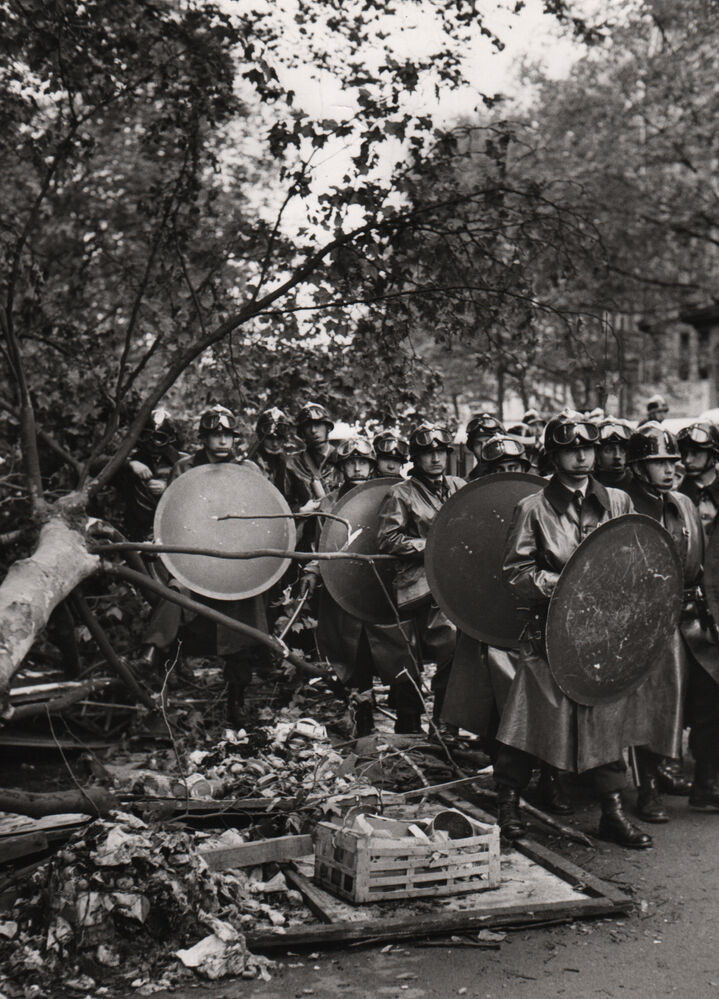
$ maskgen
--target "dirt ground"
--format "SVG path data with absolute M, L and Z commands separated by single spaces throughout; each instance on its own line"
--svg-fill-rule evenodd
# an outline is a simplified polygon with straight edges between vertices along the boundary
M 398 944 L 339 948 L 319 953 L 305 952 L 281 956 L 270 982 L 238 981 L 171 992 L 178 999 L 290 999 L 311 996 L 317 999 L 364 999 L 369 996 L 391 999 L 431 999 L 458 996 L 474 999 L 525 996 L 535 999 L 606 997 L 649 999 L 674 995 L 695 999 L 719 996 L 719 815 L 690 813 L 683 798 L 668 798 L 672 822 L 652 828 L 655 848 L 640 853 L 600 844 L 596 850 L 549 841 L 550 845 L 598 876 L 629 887 L 636 903 L 632 912 L 622 917 L 508 932 L 497 950 L 427 940 Z M 586 805 L 579 814 L 577 824 L 591 832 L 597 811 Z

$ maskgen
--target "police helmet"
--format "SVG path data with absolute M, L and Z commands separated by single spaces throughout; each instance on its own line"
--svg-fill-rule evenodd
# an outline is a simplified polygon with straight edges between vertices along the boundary
M 289 420 L 285 413 L 277 407 L 272 407 L 260 413 L 256 425 L 256 433 L 259 438 L 264 438 L 270 436 L 287 436 L 290 426 Z
M 488 437 L 506 432 L 503 424 L 497 417 L 487 412 L 473 415 L 467 425 L 466 432 L 468 447 L 472 448 L 479 437 Z
M 409 443 L 399 434 L 391 430 L 383 430 L 374 437 L 373 441 L 373 445 L 375 452 L 378 457 L 391 458 L 402 461 L 406 461 L 409 455 Z
M 531 463 L 527 457 L 523 443 L 514 436 L 498 434 L 483 442 L 480 453 L 480 461 L 487 465 L 490 465 L 504 461 L 515 461 L 521 464 L 525 470 L 529 468 Z
M 418 454 L 424 451 L 442 449 L 449 451 L 453 450 L 452 446 L 453 436 L 448 428 L 428 423 L 423 423 L 412 429 L 409 442 L 410 454 L 413 458 Z
M 371 443 L 368 439 L 360 436 L 353 436 L 343 441 L 336 447 L 335 456 L 335 460 L 337 464 L 344 462 L 352 458 L 359 458 L 368 460 L 374 464 L 376 463 L 376 456 Z
M 569 447 L 583 447 L 596 445 L 599 437 L 599 429 L 596 424 L 585 419 L 583 415 L 575 411 L 565 410 L 549 420 L 545 427 L 543 435 L 543 442 L 545 453 L 550 454 L 560 448 Z
M 199 422 L 199 430 L 200 434 L 205 434 L 225 430 L 231 431 L 235 436 L 237 433 L 237 420 L 233 413 L 228 409 L 220 404 L 216 404 L 202 413 Z
M 719 452 L 719 433 L 714 425 L 709 422 L 696 422 L 680 430 L 677 435 L 677 442 L 682 456 L 690 448 L 705 450 L 712 450 L 716 453 Z
M 619 443 L 627 445 L 632 433 L 632 427 L 625 421 L 614 417 L 608 416 L 601 420 L 598 425 L 599 429 L 599 437 L 598 441 L 599 445 Z
M 642 425 L 631 435 L 628 445 L 628 462 L 634 462 L 656 459 L 679 461 L 681 457 L 676 437 L 656 421 L 651 421 Z
M 298 431 L 304 426 L 311 422 L 320 422 L 326 424 L 331 432 L 335 424 L 330 418 L 326 409 L 323 405 L 313 402 L 309 402 L 302 407 L 299 412 L 296 420 Z

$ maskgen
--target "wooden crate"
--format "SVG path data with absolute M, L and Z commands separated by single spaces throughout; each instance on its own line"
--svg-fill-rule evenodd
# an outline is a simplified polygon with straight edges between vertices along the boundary
M 319 823 L 316 830 L 315 847 L 315 881 L 329 891 L 347 900 L 359 903 L 428 896 L 433 897 L 485 890 L 498 887 L 500 883 L 500 836 L 498 826 L 484 824 L 470 818 L 476 834 L 466 838 L 439 843 L 423 843 L 415 838 L 392 839 L 359 833 L 329 822 Z

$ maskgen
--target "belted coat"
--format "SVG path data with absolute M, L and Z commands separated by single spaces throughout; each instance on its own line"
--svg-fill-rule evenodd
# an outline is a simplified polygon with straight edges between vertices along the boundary
M 546 658 L 536 645 L 524 643 L 517 658 L 517 672 L 507 696 L 497 737 L 499 741 L 531 754 L 559 769 L 580 772 L 620 759 L 625 746 L 644 745 L 663 755 L 674 755 L 676 748 L 674 726 L 668 731 L 661 714 L 661 705 L 655 706 L 644 686 L 612 702 L 587 707 L 571 700 L 558 688 Z M 545 611 L 562 569 L 582 540 L 599 526 L 616 517 L 634 512 L 630 498 L 622 490 L 608 489 L 591 477 L 581 511 L 574 506 L 572 493 L 554 476 L 543 490 L 520 501 L 516 509 L 505 552 L 504 578 L 526 607 L 541 615 Z

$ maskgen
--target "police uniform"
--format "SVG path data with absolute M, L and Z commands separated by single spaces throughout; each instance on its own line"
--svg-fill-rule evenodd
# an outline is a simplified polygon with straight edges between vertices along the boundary
M 431 595 L 424 566 L 424 550 L 432 522 L 446 500 L 465 484 L 464 479 L 446 474 L 436 480 L 422 474 L 415 466 L 407 479 L 391 487 L 382 505 L 379 516 L 378 539 L 380 552 L 399 556 L 399 566 L 395 579 L 395 593 L 401 616 L 411 618 L 414 639 L 419 656 L 438 665 L 433 683 L 435 701 L 433 714 L 435 721 L 439 720 L 456 642 L 456 629 L 439 608 Z M 404 665 L 418 683 L 417 668 L 411 656 L 407 653 Z

